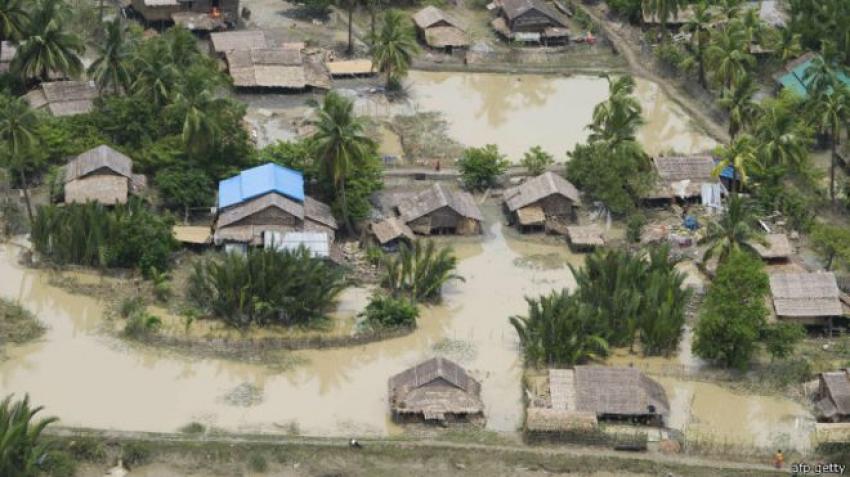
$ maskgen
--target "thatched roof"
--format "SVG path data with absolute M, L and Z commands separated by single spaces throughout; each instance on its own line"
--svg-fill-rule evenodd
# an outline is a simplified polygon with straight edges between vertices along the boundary
M 307 85 L 315 88 L 330 89 L 332 88 L 330 71 L 325 63 L 319 55 L 307 55 L 304 60 L 304 67 L 305 81 Z
M 217 32 L 211 33 L 210 37 L 213 49 L 216 53 L 224 53 L 229 51 L 240 50 L 265 49 L 268 48 L 265 32 L 260 30 L 251 30 L 247 31 L 239 31 Z
M 236 87 L 257 87 L 303 89 L 308 85 L 301 52 L 294 49 L 254 49 L 250 50 L 237 50 L 225 52 L 230 74 Z
M 589 366 L 575 366 L 576 407 L 578 411 L 593 412 L 599 415 L 643 415 L 656 414 L 665 416 L 669 414 L 669 405 L 666 393 L 661 385 L 634 368 Z
M 212 237 L 210 226 L 184 226 L 176 225 L 172 227 L 173 234 L 177 242 L 195 244 L 210 244 Z
M 81 178 L 94 173 L 106 172 L 132 179 L 132 159 L 106 145 L 100 145 L 100 146 L 84 152 L 68 163 L 65 168 L 65 182 L 69 182 L 73 180 Z
M 770 275 L 770 287 L 777 316 L 784 317 L 807 317 L 838 316 L 842 314 L 842 307 L 839 298 L 839 291 L 834 273 L 829 272 L 820 272 L 816 273 L 776 273 Z
M 549 4 L 542 0 L 501 0 L 501 7 L 504 14 L 508 19 L 512 21 L 517 18 L 522 16 L 531 11 L 536 11 L 548 18 L 555 23 L 566 28 L 567 24 L 565 20 L 556 10 L 549 6 Z
M 605 242 L 603 230 L 597 225 L 593 224 L 589 225 L 574 225 L 566 227 L 567 236 L 570 242 L 574 245 L 584 247 L 591 247 L 604 246 Z
M 176 24 L 184 27 L 192 31 L 203 31 L 210 32 L 224 27 L 225 23 L 220 16 L 216 18 L 210 14 L 205 12 L 187 11 L 176 12 L 171 14 L 172 21 Z
M 715 163 L 713 157 L 709 155 L 692 155 L 690 156 L 663 156 L 653 158 L 653 163 L 658 174 L 661 179 L 668 182 L 674 182 L 684 180 L 690 180 L 693 182 L 716 182 L 717 179 L 712 175 L 715 168 Z
M 413 20 L 417 27 L 423 30 L 434 27 L 455 27 L 462 31 L 463 31 L 461 24 L 441 9 L 431 5 L 430 5 L 423 8 L 413 15 Z
M 591 412 L 583 412 L 558 409 L 535 407 L 531 407 L 527 409 L 526 422 L 526 430 L 534 432 L 560 432 L 572 430 L 590 430 L 595 428 L 598 422 L 596 414 Z
M 98 90 L 93 81 L 56 81 L 41 84 L 39 88 L 27 94 L 25 98 L 33 108 L 47 107 L 51 114 L 55 116 L 66 116 L 91 112 L 93 108 L 93 101 L 98 95 Z
M 531 179 L 516 187 L 506 190 L 504 194 L 505 201 L 508 208 L 512 212 L 537 202 L 553 194 L 558 194 L 568 199 L 576 204 L 580 204 L 580 193 L 574 185 L 559 175 L 552 172 L 546 172 Z
M 309 219 L 327 226 L 335 230 L 339 227 L 334 217 L 330 206 L 309 196 L 306 196 L 304 202 L 304 215 Z
M 786 234 L 768 234 L 764 236 L 767 245 L 765 245 L 754 241 L 751 245 L 763 259 L 767 259 L 788 258 L 792 253 L 792 247 Z
M 516 210 L 517 219 L 519 224 L 523 226 L 541 225 L 541 224 L 545 223 L 546 219 L 545 213 L 541 207 L 537 205 L 531 205 Z
M 456 27 L 450 26 L 440 26 L 428 28 L 424 31 L 425 41 L 427 45 L 433 48 L 460 47 L 464 47 L 469 45 L 469 41 L 464 31 Z
M 395 217 L 392 217 L 379 222 L 372 222 L 371 229 L 377 240 L 382 245 L 399 238 L 406 238 L 410 240 L 415 240 L 414 234 L 410 227 Z
M 445 207 L 449 207 L 463 217 L 483 222 L 483 217 L 471 194 L 461 191 L 454 191 L 446 189 L 438 183 L 406 200 L 398 205 L 402 220 L 406 223 L 417 219 Z
M 442 357 L 435 357 L 392 377 L 389 381 L 389 399 L 391 407 L 396 414 L 423 414 L 426 419 L 444 420 L 446 414 L 479 414 L 483 412 L 483 404 L 480 398 L 481 387 L 479 382 L 467 374 L 465 370 L 455 363 Z
M 850 368 L 838 371 L 821 373 L 820 379 L 830 396 L 824 396 L 816 405 L 821 415 L 828 418 L 838 415 L 850 416 Z
M 218 219 L 217 228 L 226 227 L 270 207 L 275 207 L 301 220 L 309 219 L 335 229 L 337 225 L 329 206 L 310 197 L 305 197 L 304 204 L 274 192 L 270 192 L 228 208 L 222 212 Z
M 372 61 L 368 59 L 355 59 L 353 60 L 338 60 L 329 62 L 326 64 L 332 76 L 342 76 L 365 75 L 373 74 L 374 72 Z

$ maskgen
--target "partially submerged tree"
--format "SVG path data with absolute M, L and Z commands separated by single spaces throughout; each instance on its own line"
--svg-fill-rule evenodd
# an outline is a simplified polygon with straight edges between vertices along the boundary
M 443 248 L 437 249 L 433 241 L 416 240 L 411 247 L 401 244 L 398 254 L 384 256 L 381 263 L 383 270 L 382 285 L 390 291 L 393 296 L 408 298 L 411 302 L 434 301 L 440 301 L 443 286 L 450 281 L 455 280 L 465 281 L 463 277 L 456 273 L 457 259 L 450 248 Z
M 474 190 L 482 190 L 493 186 L 496 182 L 497 178 L 506 171 L 509 163 L 503 154 L 499 152 L 498 147 L 492 144 L 489 144 L 482 147 L 471 147 L 464 150 L 463 154 L 456 164 L 460 172 L 462 181 L 467 189 Z
M 531 175 L 539 175 L 545 172 L 550 165 L 554 164 L 554 157 L 545 151 L 539 146 L 534 146 L 525 153 L 520 163 Z

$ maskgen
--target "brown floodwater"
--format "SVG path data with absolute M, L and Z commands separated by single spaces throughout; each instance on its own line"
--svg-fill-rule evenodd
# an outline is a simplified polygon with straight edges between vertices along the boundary
M 417 110 L 442 112 L 449 124 L 452 138 L 467 146 L 480 146 L 490 143 L 495 144 L 514 162 L 518 162 L 524 152 L 534 145 L 539 145 L 560 161 L 566 160 L 565 153 L 587 137 L 586 125 L 590 122 L 594 106 L 607 98 L 607 83 L 604 78 L 589 76 L 523 75 L 480 73 L 455 73 L 410 71 L 406 84 Z M 639 139 L 648 153 L 655 154 L 667 152 L 692 153 L 700 152 L 714 148 L 718 144 L 692 124 L 685 112 L 660 90 L 656 84 L 637 77 L 636 95 L 643 107 L 646 124 L 639 133 Z

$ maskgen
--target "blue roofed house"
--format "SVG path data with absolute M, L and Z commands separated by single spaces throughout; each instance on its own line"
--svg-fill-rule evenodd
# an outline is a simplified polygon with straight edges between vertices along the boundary
M 805 98 L 808 94 L 808 87 L 811 82 L 811 78 L 806 78 L 806 73 L 811 66 L 813 61 L 818 55 L 813 52 L 809 52 L 786 64 L 784 68 L 774 75 L 774 78 L 780 88 L 785 89 L 789 89 L 801 97 Z M 850 87 L 850 77 L 842 71 L 838 71 L 838 80 Z
M 213 241 L 218 245 L 269 246 L 282 242 L 286 234 L 296 232 L 326 233 L 329 243 L 333 242 L 337 225 L 329 206 L 304 194 L 304 179 L 301 173 L 272 163 L 267 163 L 244 171 L 219 183 L 218 198 L 218 210 Z

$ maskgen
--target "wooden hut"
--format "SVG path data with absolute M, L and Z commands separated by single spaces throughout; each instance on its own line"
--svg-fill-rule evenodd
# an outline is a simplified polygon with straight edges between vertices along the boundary
M 569 32 L 566 19 L 552 7 L 543 0 L 496 0 L 493 4 L 499 15 L 491 21 L 492 28 L 503 37 L 511 41 L 535 43 L 543 43 L 549 45 L 568 42 Z
M 818 381 L 818 389 L 814 397 L 816 413 L 818 420 L 824 422 L 850 422 L 850 368 L 837 371 L 820 373 Z
M 210 41 L 212 52 L 217 54 L 223 56 L 228 52 L 237 50 L 248 51 L 255 49 L 266 49 L 269 47 L 266 36 L 264 31 L 258 30 L 242 30 L 238 31 L 217 32 L 210 35 Z
M 792 246 L 786 234 L 768 234 L 764 236 L 765 243 L 754 242 L 750 244 L 760 256 L 763 260 L 770 262 L 783 262 L 788 260 L 792 253 Z
M 471 194 L 462 191 L 448 190 L 438 183 L 431 187 L 402 201 L 397 207 L 401 222 L 405 223 L 416 233 L 425 235 L 446 233 L 464 235 L 472 235 L 481 233 L 483 217 Z
M 569 410 L 572 405 L 571 399 L 574 399 L 575 410 L 596 414 L 598 419 L 622 420 L 626 419 L 661 426 L 664 418 L 669 415 L 669 405 L 666 393 L 661 385 L 635 368 L 591 366 L 576 366 L 574 370 L 550 370 L 550 390 L 552 394 L 553 407 L 557 408 L 556 403 L 562 401 L 565 408 Z M 551 371 L 556 371 L 564 375 L 553 381 Z M 572 371 L 573 390 L 569 389 L 571 380 L 568 374 Z
M 239 0 L 194 0 L 189 2 L 182 0 L 132 0 L 131 5 L 133 10 L 141 16 L 146 23 L 177 23 L 195 31 L 213 31 L 235 27 L 239 18 Z
M 330 85 L 330 73 L 322 61 L 314 56 L 305 58 L 299 49 L 289 48 L 234 50 L 227 51 L 225 55 L 229 73 L 236 88 L 257 88 L 301 91 L 311 87 L 328 89 Z
M 589 225 L 572 225 L 566 227 L 566 232 L 567 238 L 571 246 L 574 250 L 581 251 L 591 250 L 605 245 L 604 231 L 599 226 L 595 224 Z
M 129 194 L 142 192 L 146 185 L 145 176 L 132 173 L 132 159 L 104 144 L 81 154 L 67 164 L 65 168 L 64 193 L 64 199 L 66 203 L 81 203 L 93 201 L 108 205 L 113 205 L 117 203 L 126 203 Z
M 835 275 L 831 272 L 801 273 L 786 273 L 771 273 L 769 281 L 775 312 L 778 318 L 790 319 L 805 325 L 815 325 L 832 327 L 832 318 L 843 314 L 839 291 Z
M 657 181 L 655 187 L 643 198 L 651 200 L 672 200 L 677 197 L 686 200 L 702 196 L 702 184 L 719 184 L 719 179 L 713 173 L 716 167 L 714 159 L 711 155 L 692 155 L 688 156 L 662 156 L 653 158 L 653 166 L 657 174 Z
M 413 17 L 420 40 L 431 48 L 443 50 L 450 54 L 455 49 L 464 48 L 468 47 L 469 43 L 466 32 L 459 22 L 451 17 L 442 10 L 434 6 L 430 5 L 418 11 Z
M 93 81 L 56 81 L 42 83 L 38 88 L 28 93 L 24 96 L 33 109 L 44 109 L 54 116 L 61 117 L 87 113 L 92 111 L 94 107 L 93 102 L 99 95 L 97 87 Z
M 510 215 L 511 222 L 515 224 L 523 231 L 536 228 L 543 228 L 547 222 L 569 222 L 575 220 L 575 208 L 580 205 L 580 194 L 574 185 L 559 175 L 552 172 L 546 172 L 531 179 L 516 187 L 506 190 L 504 194 L 505 206 Z
M 337 225 L 329 206 L 305 195 L 303 177 L 299 172 L 270 163 L 243 171 L 238 175 L 219 182 L 217 219 L 215 227 L 214 240 L 216 245 L 238 244 L 243 247 L 266 245 L 266 234 L 294 232 L 319 232 L 327 234 L 329 241 L 333 242 Z
M 372 223 L 370 229 L 373 236 L 378 244 L 384 248 L 395 249 L 402 242 L 411 242 L 415 240 L 414 234 L 410 227 L 396 217 L 391 217 L 381 221 Z
M 456 363 L 441 357 L 435 357 L 389 378 L 389 401 L 392 414 L 398 420 L 422 419 L 441 423 L 479 418 L 483 418 L 484 406 L 480 397 L 481 385 Z

